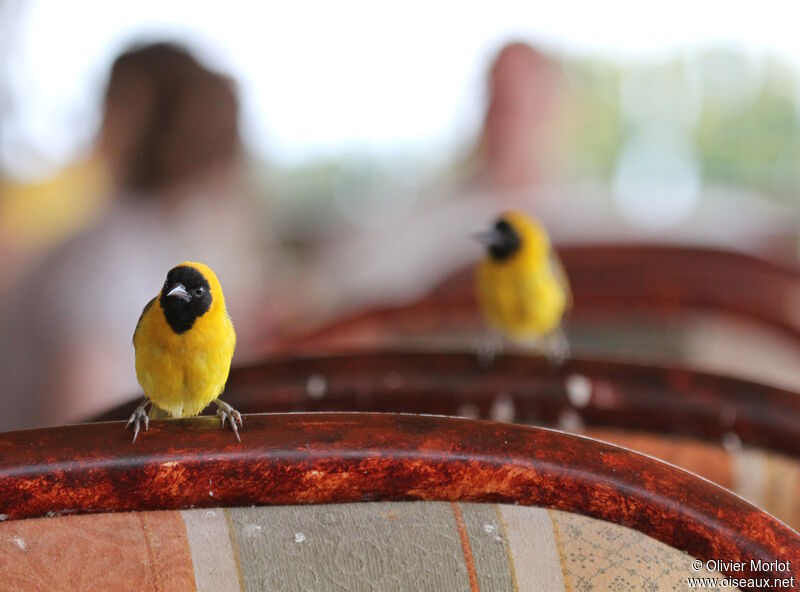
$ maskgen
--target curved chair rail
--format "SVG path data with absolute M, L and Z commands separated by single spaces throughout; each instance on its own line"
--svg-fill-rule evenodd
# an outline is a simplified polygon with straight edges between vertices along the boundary
M 581 245 L 560 247 L 558 251 L 570 280 L 574 302 L 571 318 L 622 318 L 634 313 L 663 318 L 694 311 L 705 311 L 747 319 L 776 329 L 800 342 L 800 270 L 743 254 L 713 249 L 654 245 Z M 402 306 L 376 308 L 337 319 L 326 325 L 302 334 L 286 335 L 280 344 L 270 344 L 266 351 L 288 352 L 340 345 L 354 336 L 376 339 L 388 332 L 411 328 L 430 331 L 440 331 L 469 322 L 478 323 L 474 284 L 474 269 L 470 267 L 455 273 L 429 294 L 418 301 Z
M 800 457 L 800 395 L 771 386 L 685 369 L 588 359 L 571 359 L 556 368 L 541 358 L 524 355 L 501 355 L 488 368 L 480 364 L 475 353 L 372 352 L 368 353 L 315 357 L 274 359 L 254 366 L 233 369 L 226 390 L 225 399 L 243 412 L 335 411 L 396 412 L 463 415 L 470 407 L 473 415 L 527 423 L 558 424 L 564 413 L 577 414 L 585 424 L 691 436 L 719 443 L 727 439 Z M 138 401 L 134 401 L 102 415 L 101 420 L 127 419 Z
M 626 245 L 584 245 L 559 247 L 558 252 L 570 279 L 577 312 L 592 311 L 628 311 L 632 308 L 668 313 L 689 309 L 711 310 L 742 316 L 781 329 L 800 339 L 800 270 L 741 253 L 708 248 L 637 244 Z M 474 302 L 474 272 L 469 268 L 453 276 L 434 291 L 431 298 L 441 298 L 449 303 Z
M 212 418 L 153 422 L 134 445 L 121 423 L 104 423 L 0 434 L 0 512 L 10 519 L 79 512 L 122 511 L 261 504 L 311 504 L 381 500 L 422 500 L 491 502 L 541 506 L 584 514 L 630 527 L 703 560 L 745 561 L 747 569 L 729 575 L 740 577 L 767 575 L 749 571 L 750 560 L 790 561 L 792 571 L 774 571 L 774 577 L 800 577 L 800 536 L 768 514 L 720 487 L 677 468 L 637 453 L 590 439 L 549 430 L 501 423 L 428 416 L 341 413 L 256 415 L 246 416 L 240 444 Z

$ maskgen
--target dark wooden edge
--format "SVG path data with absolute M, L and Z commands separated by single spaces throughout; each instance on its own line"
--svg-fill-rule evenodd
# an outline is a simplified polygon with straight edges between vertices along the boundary
M 232 371 L 224 398 L 243 412 L 350 411 L 424 413 L 461 416 L 467 411 L 484 418 L 497 418 L 543 425 L 558 425 L 565 418 L 578 418 L 588 426 L 619 428 L 694 437 L 722 444 L 742 444 L 776 451 L 800 459 L 800 394 L 762 384 L 688 369 L 592 359 L 571 359 L 556 367 L 541 358 L 524 355 L 500 355 L 490 367 L 480 364 L 475 353 L 369 352 L 358 354 L 280 358 Z M 100 420 L 126 419 L 138 402 L 134 400 L 103 415 Z M 589 384 L 588 401 L 574 392 Z
M 775 571 L 774 576 L 800 578 L 800 535 L 776 519 L 733 494 L 690 473 L 626 449 L 561 432 L 509 424 L 432 416 L 342 413 L 246 415 L 240 444 L 212 418 L 155 421 L 134 446 L 122 423 L 103 423 L 0 434 L 0 512 L 10 519 L 89 512 L 125 511 L 270 504 L 317 504 L 338 502 L 420 500 L 507 503 L 541 506 L 582 514 L 630 527 L 703 560 L 746 561 L 748 568 L 732 576 L 760 575 L 749 569 L 750 560 L 791 561 L 791 573 Z

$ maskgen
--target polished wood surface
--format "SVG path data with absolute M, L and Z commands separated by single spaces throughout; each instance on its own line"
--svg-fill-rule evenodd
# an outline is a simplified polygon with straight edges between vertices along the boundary
M 800 394 L 757 383 L 685 369 L 593 359 L 571 359 L 557 367 L 538 357 L 508 354 L 500 356 L 489 366 L 481 364 L 474 353 L 373 352 L 329 356 L 276 358 L 251 367 L 233 369 L 223 398 L 244 412 L 333 411 L 397 412 L 454 415 L 470 414 L 518 422 L 555 425 L 577 418 L 587 425 L 691 436 L 720 443 L 735 443 L 771 449 L 800 459 Z M 96 419 L 102 420 L 127 419 L 138 401 L 134 400 Z
M 331 413 L 325 414 L 246 415 L 240 444 L 212 418 L 153 421 L 134 446 L 122 423 L 101 423 L 0 434 L 0 513 L 7 519 L 86 512 L 143 510 L 262 504 L 291 504 L 394 500 L 447 500 L 535 505 L 584 514 L 633 528 L 703 560 L 723 558 L 727 561 L 791 561 L 791 572 L 775 572 L 775 576 L 800 578 L 800 536 L 774 518 L 722 488 L 675 467 L 622 448 L 550 430 L 493 422 L 415 415 Z

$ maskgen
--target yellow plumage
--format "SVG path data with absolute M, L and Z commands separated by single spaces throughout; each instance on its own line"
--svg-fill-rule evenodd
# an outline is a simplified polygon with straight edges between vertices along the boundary
M 477 274 L 477 286 L 479 302 L 487 323 L 513 341 L 537 340 L 560 330 L 561 321 L 570 304 L 570 292 L 563 269 L 551 249 L 550 241 L 543 227 L 539 223 L 519 212 L 512 211 L 504 214 L 484 241 L 490 246 L 485 259 L 480 263 Z
M 229 416 L 235 432 L 239 414 L 224 402 L 218 400 L 227 380 L 237 337 L 232 322 L 228 315 L 221 286 L 214 272 L 203 263 L 185 262 L 171 270 L 161 291 L 143 310 L 133 337 L 137 378 L 146 396 L 145 406 L 148 401 L 171 417 L 187 417 L 197 415 L 211 403 L 217 401 L 223 423 Z

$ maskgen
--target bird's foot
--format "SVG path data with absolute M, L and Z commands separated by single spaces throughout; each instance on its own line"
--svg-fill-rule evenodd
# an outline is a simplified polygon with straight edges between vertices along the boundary
M 560 367 L 571 354 L 569 343 L 563 328 L 559 328 L 547 335 L 544 340 L 544 346 L 546 358 L 551 365 L 555 367 Z
M 145 398 L 145 401 L 136 408 L 126 424 L 126 428 L 132 424 L 133 424 L 134 433 L 132 443 L 135 443 L 140 429 L 140 424 L 144 422 L 144 430 L 148 432 L 149 426 L 149 418 L 146 409 L 151 402 Z
M 241 442 L 238 428 L 242 426 L 243 422 L 241 414 L 230 405 L 221 400 L 218 399 L 214 401 L 218 408 L 217 415 L 220 419 L 222 428 L 224 428 L 227 421 L 229 423 L 238 441 Z
M 492 366 L 496 358 L 504 352 L 504 345 L 503 338 L 496 334 L 484 336 L 476 346 L 476 352 L 479 365 L 483 368 L 488 368 Z

